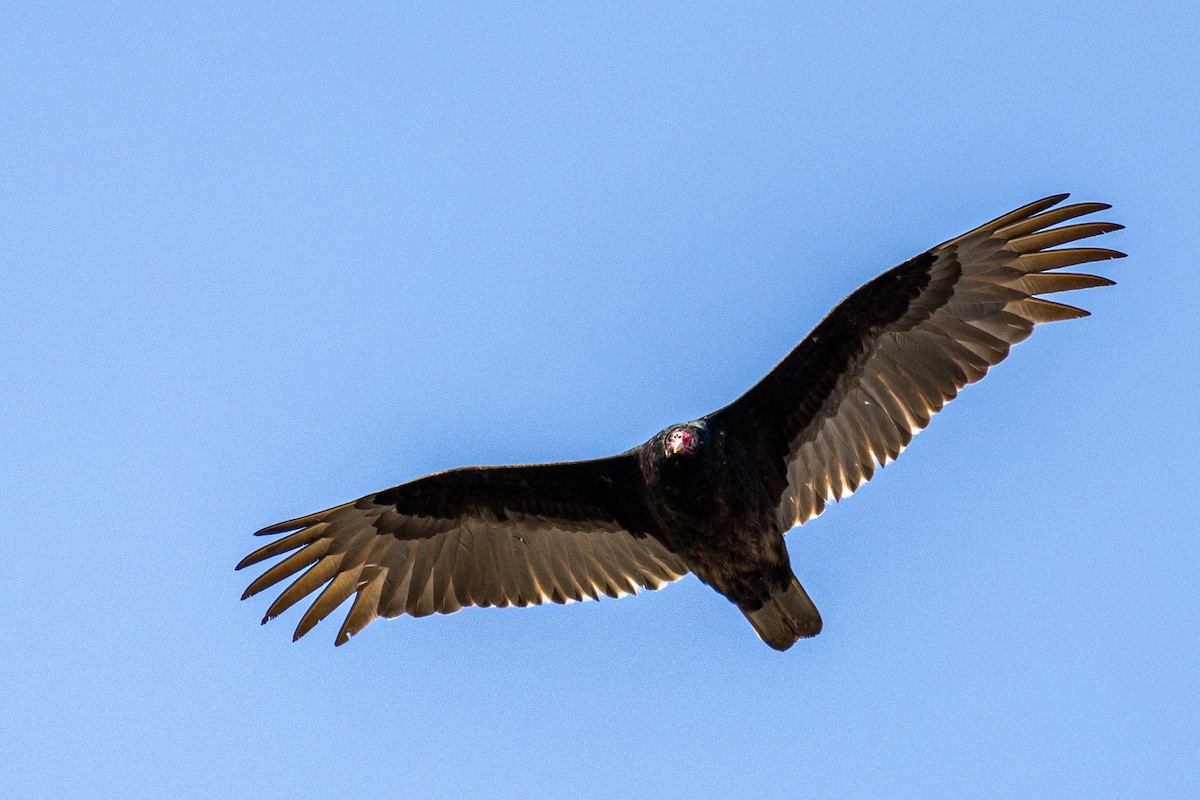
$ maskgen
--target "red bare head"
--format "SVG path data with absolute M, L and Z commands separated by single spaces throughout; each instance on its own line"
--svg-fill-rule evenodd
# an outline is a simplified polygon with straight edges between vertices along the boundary
M 668 434 L 666 446 L 669 453 L 673 455 L 689 455 L 695 452 L 700 442 L 699 437 L 696 433 L 686 428 L 676 428 Z

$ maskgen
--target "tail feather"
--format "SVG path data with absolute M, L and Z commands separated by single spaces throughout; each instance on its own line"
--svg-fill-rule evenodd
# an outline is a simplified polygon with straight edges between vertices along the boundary
M 793 645 L 798 639 L 814 636 L 822 629 L 822 621 L 819 612 L 797 579 L 793 576 L 791 584 L 776 591 L 761 608 L 752 611 L 742 610 L 761 639 L 774 649 L 784 651 Z

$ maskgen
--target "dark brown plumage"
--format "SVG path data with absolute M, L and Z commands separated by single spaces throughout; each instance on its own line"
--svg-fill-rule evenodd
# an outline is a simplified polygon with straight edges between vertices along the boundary
M 297 639 L 353 594 L 355 599 L 335 641 L 340 645 L 377 617 L 453 612 L 464 606 L 531 605 L 636 593 L 639 588 L 657 589 L 691 571 L 738 606 L 764 641 L 780 651 L 821 630 L 821 617 L 790 569 L 783 533 L 821 513 L 827 503 L 847 496 L 895 457 L 961 387 L 980 379 L 1039 323 L 1083 317 L 1087 312 L 1035 296 L 1111 284 L 1107 278 L 1051 270 L 1124 255 L 1102 248 L 1047 249 L 1121 228 L 1110 223 L 1059 224 L 1109 207 L 1095 202 L 1058 206 L 1065 194 L 1031 203 L 882 273 L 845 299 L 768 374 L 733 403 L 695 422 L 669 427 L 635 449 L 606 459 L 543 465 L 464 468 L 433 474 L 333 508 L 262 529 L 258 535 L 288 534 L 247 555 L 238 569 L 288 554 L 249 584 L 244 599 L 300 573 L 268 608 L 264 623 L 324 586 L 297 625 Z

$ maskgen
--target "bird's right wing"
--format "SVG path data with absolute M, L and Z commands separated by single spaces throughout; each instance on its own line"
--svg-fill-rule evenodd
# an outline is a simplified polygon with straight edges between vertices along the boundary
M 1047 249 L 1119 229 L 1120 225 L 1098 222 L 1051 226 L 1110 207 L 1104 204 L 1082 203 L 1055 208 L 1067 195 L 1057 195 L 1026 205 L 930 250 L 880 275 L 847 297 L 767 375 L 733 403 L 708 416 L 709 421 L 744 442 L 775 499 L 779 524 L 786 529 L 819 515 L 829 502 L 846 497 L 872 476 L 875 467 L 893 461 L 936 412 L 966 385 L 979 380 L 1039 323 L 1085 317 L 1086 311 L 1036 297 L 1043 294 L 1112 284 L 1104 277 L 1052 271 L 1063 267 L 1124 256 L 1104 248 Z
M 625 454 L 604 459 L 543 465 L 462 468 L 427 476 L 349 503 L 262 529 L 257 535 L 289 534 L 254 551 L 238 564 L 238 570 L 290 552 L 250 584 L 243 599 L 300 573 L 267 610 L 264 623 L 324 586 L 298 624 L 294 638 L 301 637 L 351 595 L 357 595 L 335 641 L 342 644 L 376 618 L 454 612 L 464 606 L 516 606 L 622 596 L 643 588 L 656 589 L 686 574 L 687 567 L 652 535 L 653 525 L 639 499 L 640 476 L 635 456 Z

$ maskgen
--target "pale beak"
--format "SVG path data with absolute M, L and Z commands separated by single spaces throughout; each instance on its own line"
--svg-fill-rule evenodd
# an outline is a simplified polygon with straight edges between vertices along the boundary
M 669 450 L 675 455 L 687 452 L 691 452 L 694 436 L 686 431 L 676 431 L 670 438 L 668 445 Z

